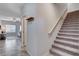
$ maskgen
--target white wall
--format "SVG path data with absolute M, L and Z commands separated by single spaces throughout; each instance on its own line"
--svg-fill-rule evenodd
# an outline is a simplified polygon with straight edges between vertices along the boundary
M 35 17 L 34 21 L 30 22 L 28 22 L 28 45 L 27 43 L 28 47 L 27 48 L 29 49 L 27 49 L 30 54 L 33 55 L 46 55 L 44 54 L 48 53 L 49 50 L 51 46 L 50 44 L 50 40 L 48 36 L 48 32 L 50 32 L 53 27 L 54 29 L 54 27 L 61 16 L 65 10 L 66 8 L 66 4 L 46 4 L 48 3 L 41 4 L 43 3 L 39 4 L 35 4 L 31 3 L 33 4 L 26 4 L 24 8 L 24 12 L 23 15 L 26 16 L 31 16 Z
M 2 16 L 6 16 L 11 17 L 9 16 L 13 17 L 17 17 L 20 16 L 18 17 L 22 16 L 22 11 L 24 4 L 25 3 L 0 3 L 0 15 Z
M 33 22 L 28 22 L 28 34 L 27 32 L 28 36 L 28 40 L 27 43 L 28 41 L 27 46 L 27 52 L 31 55 L 38 55 L 37 52 L 37 48 L 38 44 L 37 46 L 37 40 L 41 39 L 42 38 L 37 36 L 39 36 L 38 33 L 39 32 L 40 32 L 38 28 L 40 26 L 38 22 L 39 20 L 40 19 L 36 19 L 37 17 L 36 18 L 37 14 L 36 12 L 37 8 L 37 4 L 26 4 L 24 8 L 24 11 L 23 15 L 26 16 L 33 16 L 35 19 L 34 20 Z
M 40 4 L 40 9 L 39 7 L 40 12 L 39 12 L 41 17 L 41 15 L 47 20 L 48 24 L 48 32 L 49 32 L 53 29 L 51 28 L 55 28 L 54 27 L 58 21 L 59 19 L 63 14 L 67 7 L 67 4 L 63 3 L 54 3 L 56 4 L 52 3 L 54 4 Z
M 38 7 L 38 16 L 40 16 L 40 18 L 43 18 L 44 22 L 46 23 L 46 27 L 45 27 L 47 32 L 50 33 L 52 29 L 54 28 L 60 18 L 62 16 L 65 10 L 67 9 L 67 4 L 64 4 L 64 3 L 63 4 L 38 4 L 39 7 Z M 47 41 L 46 39 L 43 39 L 44 41 L 40 40 L 38 41 L 39 47 L 38 47 L 39 53 L 42 54 L 40 51 L 44 51 L 43 53 L 46 51 L 45 49 L 48 49 L 49 50 L 49 48 L 51 48 L 51 42 L 50 41 L 53 41 L 54 39 L 52 38 L 52 40 L 48 39 Z M 45 43 L 45 46 L 44 43 L 45 41 L 49 43 Z M 40 41 L 41 43 L 39 43 Z M 42 47 L 44 47 L 43 49 Z M 47 47 L 45 48 L 45 47 Z M 41 33 L 42 34 L 42 33 Z M 43 45 L 44 45 L 44 46 Z M 42 49 L 41 48 L 42 48 Z M 41 50 L 40 50 L 41 49 Z
M 79 3 L 68 3 L 68 12 L 72 12 L 78 10 L 79 10 Z

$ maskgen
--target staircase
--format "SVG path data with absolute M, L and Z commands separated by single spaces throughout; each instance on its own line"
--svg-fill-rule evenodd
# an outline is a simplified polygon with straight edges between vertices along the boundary
M 79 11 L 74 11 L 76 12 L 69 13 L 66 18 L 57 36 L 55 42 L 54 40 L 54 44 L 53 44 L 51 49 L 50 52 L 53 56 L 79 56 Z

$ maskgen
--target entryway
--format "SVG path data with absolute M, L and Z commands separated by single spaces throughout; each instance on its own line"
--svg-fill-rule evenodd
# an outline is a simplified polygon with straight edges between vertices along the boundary
M 3 56 L 27 56 L 28 55 L 27 52 L 21 50 L 21 46 L 22 42 L 20 41 L 22 41 L 21 36 L 22 38 L 21 32 L 22 34 L 21 30 L 22 32 L 21 19 L 21 18 L 5 17 L 7 18 L 3 18 L 5 19 L 3 20 L 4 19 L 0 20 L 0 24 L 3 31 L 4 31 L 3 35 L 4 33 L 5 39 L 0 39 L 0 55 Z

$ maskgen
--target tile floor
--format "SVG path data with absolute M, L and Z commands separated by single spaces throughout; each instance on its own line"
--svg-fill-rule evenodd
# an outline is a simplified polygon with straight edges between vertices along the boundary
M 21 51 L 20 46 L 21 48 L 20 39 L 18 39 L 14 37 L 9 37 L 7 38 L 5 39 L 7 40 L 0 40 L 0 56 L 30 56 L 25 52 Z

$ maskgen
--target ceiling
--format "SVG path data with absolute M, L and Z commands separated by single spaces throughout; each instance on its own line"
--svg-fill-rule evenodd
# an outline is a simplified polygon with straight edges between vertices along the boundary
M 13 17 L 21 16 L 22 15 L 22 11 L 23 9 L 24 3 L 0 3 L 0 16 L 4 16 Z

